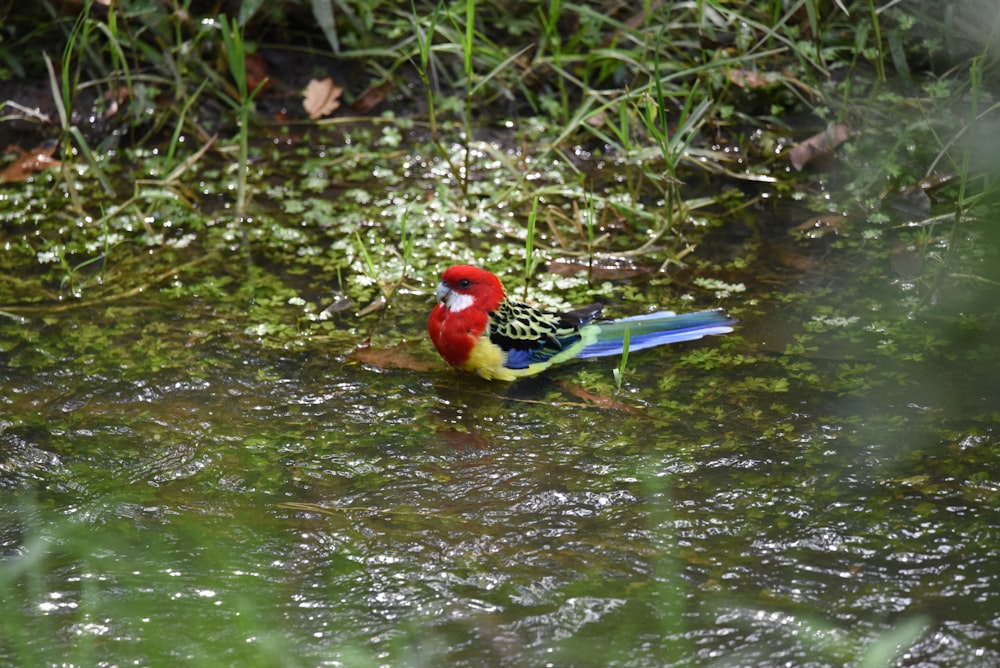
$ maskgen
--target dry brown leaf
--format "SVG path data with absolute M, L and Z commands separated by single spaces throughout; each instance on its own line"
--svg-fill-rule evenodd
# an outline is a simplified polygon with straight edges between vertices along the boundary
M 909 215 L 917 219 L 922 219 L 930 216 L 932 205 L 931 199 L 924 188 L 918 185 L 908 187 L 901 190 L 891 199 L 890 206 L 894 209 Z
M 950 172 L 946 173 L 937 173 L 928 175 L 927 177 L 920 182 L 919 187 L 924 190 L 933 190 L 952 181 L 957 178 L 957 174 L 954 172 Z
M 116 89 L 107 91 L 103 96 L 108 105 L 107 110 L 104 115 L 105 118 L 110 118 L 116 115 L 121 107 L 129 100 L 130 92 L 128 88 L 123 86 Z
M 18 156 L 16 160 L 5 168 L 0 174 L 0 181 L 9 182 L 24 182 L 33 174 L 42 170 L 61 166 L 60 161 L 52 157 L 57 145 L 53 144 L 51 146 L 36 148 L 31 151 L 27 151 L 15 146 L 9 146 L 4 153 L 16 153 Z
M 806 238 L 817 239 L 830 234 L 834 234 L 839 235 L 844 233 L 842 229 L 848 218 L 841 214 L 825 214 L 813 217 L 794 227 L 792 230 L 795 234 Z
M 304 92 L 303 107 L 311 119 L 317 119 L 327 115 L 339 108 L 343 89 L 335 84 L 330 77 L 321 80 L 311 79 Z
M 352 105 L 352 110 L 360 114 L 365 114 L 369 112 L 383 101 L 387 93 L 392 89 L 393 85 L 391 81 L 387 81 L 377 85 L 370 86 L 363 91 L 356 99 Z
M 363 317 L 379 310 L 385 306 L 387 302 L 384 295 L 378 295 L 374 300 L 364 307 L 359 310 L 356 314 L 357 317 Z
M 352 352 L 350 356 L 366 364 L 381 370 L 393 368 L 425 372 L 440 367 L 438 363 L 416 356 L 408 350 L 413 345 L 405 343 L 389 348 L 381 348 L 361 347 Z
M 593 280 L 622 280 L 651 275 L 657 270 L 653 267 L 637 264 L 629 259 L 603 257 L 605 258 L 594 258 L 592 262 L 570 258 L 552 260 L 545 265 L 548 272 L 558 275 L 571 277 L 588 272 Z
M 599 128 L 604 128 L 606 121 L 606 117 L 604 111 L 599 111 L 595 113 L 588 115 L 585 122 L 592 127 Z
M 578 385 L 561 381 L 556 383 L 568 393 L 583 401 L 594 405 L 600 408 L 620 411 L 629 414 L 643 416 L 647 416 L 646 412 L 639 408 L 618 401 L 611 397 L 596 394 L 589 391 Z
M 452 429 L 438 429 L 435 433 L 442 443 L 453 449 L 460 450 L 484 450 L 490 447 L 489 441 L 481 435 Z
M 895 273 L 904 278 L 910 278 L 918 276 L 923 272 L 924 264 L 923 256 L 914 248 L 910 247 L 901 241 L 897 240 L 892 245 L 889 258 L 891 268 Z
M 850 128 L 845 124 L 833 124 L 824 131 L 811 137 L 794 147 L 789 153 L 789 158 L 793 167 L 798 171 L 802 170 L 806 165 L 817 158 L 825 157 L 832 153 L 834 149 L 850 137 Z
M 787 267 L 797 271 L 806 272 L 810 271 L 816 268 L 818 263 L 815 258 L 788 248 L 777 248 L 774 254 L 774 262 L 779 265 Z
M 245 55 L 245 64 L 247 84 L 249 90 L 256 90 L 259 86 L 261 90 L 265 90 L 270 87 L 271 83 L 266 61 L 259 53 L 250 53 Z
M 816 99 L 820 97 L 820 92 L 793 76 L 789 71 L 783 69 L 781 72 L 783 82 L 787 83 L 800 90 L 804 94 L 812 98 Z
M 742 88 L 749 89 L 755 89 L 764 87 L 772 83 L 759 72 L 750 70 L 731 69 L 726 71 L 727 78 L 734 84 Z

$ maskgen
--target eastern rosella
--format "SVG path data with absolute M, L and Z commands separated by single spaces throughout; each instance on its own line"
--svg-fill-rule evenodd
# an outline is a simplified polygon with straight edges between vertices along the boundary
M 437 303 L 429 317 L 428 332 L 439 353 L 450 364 L 488 379 L 510 381 L 540 373 L 551 366 L 571 359 L 618 355 L 623 353 L 625 332 L 629 332 L 629 350 L 633 351 L 668 343 L 697 339 L 707 335 L 729 333 L 735 321 L 720 309 L 680 314 L 664 311 L 609 321 L 593 322 L 603 306 L 595 304 L 565 313 L 552 312 L 508 300 L 501 281 L 491 272 L 469 265 L 457 265 L 446 270 L 436 290 Z

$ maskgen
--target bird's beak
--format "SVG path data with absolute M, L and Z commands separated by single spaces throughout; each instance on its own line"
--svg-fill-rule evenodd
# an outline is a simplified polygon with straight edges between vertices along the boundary
M 444 304 L 448 296 L 451 292 L 451 289 L 442 281 L 437 287 L 435 293 L 436 299 L 439 304 Z

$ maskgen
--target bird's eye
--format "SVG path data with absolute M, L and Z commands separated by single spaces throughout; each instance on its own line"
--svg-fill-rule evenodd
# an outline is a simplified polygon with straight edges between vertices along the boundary
M 458 287 L 461 289 L 466 289 L 472 286 L 472 281 L 469 279 L 461 279 L 458 283 Z

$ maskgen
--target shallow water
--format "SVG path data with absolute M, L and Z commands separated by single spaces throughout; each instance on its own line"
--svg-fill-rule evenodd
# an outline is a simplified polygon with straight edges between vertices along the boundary
M 154 665 L 181 660 L 214 665 L 680 665 L 831 666 L 857 662 L 887 645 L 891 665 L 1000 665 L 1000 608 L 995 424 L 980 418 L 996 406 L 967 367 L 922 362 L 860 366 L 853 396 L 838 396 L 794 379 L 790 391 L 729 391 L 750 376 L 779 376 L 779 364 L 725 365 L 707 373 L 689 361 L 721 347 L 751 352 L 770 325 L 763 318 L 739 335 L 645 352 L 614 407 L 582 403 L 562 385 L 582 369 L 609 377 L 616 362 L 595 362 L 512 387 L 484 383 L 445 370 L 378 369 L 313 350 L 285 352 L 189 342 L 189 322 L 149 311 L 131 327 L 155 327 L 163 346 L 176 346 L 176 368 L 143 369 L 144 350 L 116 337 L 113 349 L 70 360 L 59 351 L 83 321 L 101 328 L 104 312 L 82 313 L 37 328 L 34 346 L 9 349 L 4 368 L 3 571 L 2 659 L 9 664 Z M 823 379 L 845 374 L 842 360 L 818 361 L 814 371 Z M 681 405 L 696 404 L 676 417 L 666 398 Z
M 425 289 L 399 290 L 376 316 L 336 315 L 327 334 L 257 335 L 263 308 L 280 310 L 288 295 L 231 288 L 225 281 L 245 259 L 234 244 L 200 297 L 149 288 L 101 306 L 21 309 L 26 319 L 3 318 L 0 354 L 0 595 L 0 663 L 12 665 L 197 665 L 798 666 L 1000 666 L 1000 532 L 997 418 L 996 245 L 977 225 L 955 241 L 955 274 L 983 276 L 986 281 L 900 279 L 891 272 L 888 243 L 795 242 L 778 216 L 758 225 L 734 225 L 699 249 L 700 256 L 752 255 L 757 263 L 741 269 L 749 291 L 720 300 L 742 320 L 735 334 L 633 354 L 622 391 L 614 390 L 615 359 L 573 364 L 513 386 L 488 383 L 446 370 L 423 337 L 433 275 L 413 277 Z M 318 272 L 299 250 L 330 241 L 295 218 L 259 235 L 302 234 L 274 264 L 293 277 Z M 675 308 L 689 276 L 667 287 L 618 281 Z M 407 343 L 386 365 L 351 353 L 367 335 L 376 351 Z

